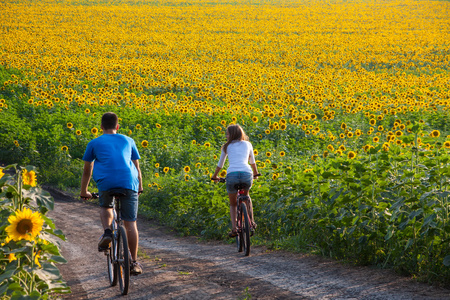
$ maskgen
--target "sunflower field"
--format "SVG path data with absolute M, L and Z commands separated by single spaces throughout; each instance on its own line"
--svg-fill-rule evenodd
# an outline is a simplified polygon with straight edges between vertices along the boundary
M 449 109 L 450 105 L 450 2 L 418 0 L 379 1 L 369 0 L 211 0 L 47 0 L 23 1 L 7 0 L 0 3 L 2 21 L 0 25 L 0 160 L 9 163 L 32 164 L 38 167 L 41 182 L 78 193 L 83 165 L 81 159 L 88 142 L 101 134 L 100 119 L 103 112 L 114 111 L 119 115 L 120 133 L 132 137 L 138 145 L 146 190 L 140 199 L 140 213 L 174 227 L 182 234 L 196 234 L 208 238 L 223 238 L 229 229 L 228 199 L 224 185 L 211 183 L 210 177 L 216 167 L 227 125 L 237 123 L 243 127 L 253 145 L 261 177 L 255 181 L 251 191 L 258 228 L 253 242 L 280 248 L 311 252 L 359 264 L 391 268 L 424 281 L 450 283 L 450 221 L 449 217 L 450 141 Z

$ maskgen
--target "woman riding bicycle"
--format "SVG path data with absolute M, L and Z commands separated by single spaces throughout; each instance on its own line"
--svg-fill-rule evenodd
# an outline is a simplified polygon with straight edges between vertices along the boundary
M 237 236 L 236 220 L 237 214 L 237 191 L 234 186 L 239 183 L 244 183 L 248 187 L 244 189 L 245 195 L 249 196 L 249 190 L 251 187 L 254 179 L 258 174 L 259 176 L 256 164 L 252 145 L 248 140 L 248 138 L 240 125 L 236 124 L 227 126 L 226 134 L 227 142 L 222 146 L 220 159 L 214 173 L 211 178 L 216 182 L 220 179 L 217 176 L 220 171 L 223 168 L 227 155 L 229 160 L 229 166 L 227 170 L 226 185 L 230 203 L 230 215 L 232 226 L 232 231 L 228 234 L 231 238 Z M 252 205 L 250 199 L 249 216 L 253 231 L 256 227 L 256 223 L 254 222 Z

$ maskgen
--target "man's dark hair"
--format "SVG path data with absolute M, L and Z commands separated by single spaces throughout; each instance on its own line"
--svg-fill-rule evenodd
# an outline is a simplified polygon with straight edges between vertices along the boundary
M 115 129 L 116 129 L 118 122 L 118 117 L 115 113 L 111 112 L 107 112 L 102 115 L 101 124 L 104 130 Z

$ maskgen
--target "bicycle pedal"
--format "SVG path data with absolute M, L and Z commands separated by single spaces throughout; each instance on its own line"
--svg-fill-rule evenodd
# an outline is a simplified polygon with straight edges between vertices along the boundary
M 104 248 L 102 247 L 98 247 L 98 251 L 100 252 L 104 252 L 108 251 L 109 247 Z

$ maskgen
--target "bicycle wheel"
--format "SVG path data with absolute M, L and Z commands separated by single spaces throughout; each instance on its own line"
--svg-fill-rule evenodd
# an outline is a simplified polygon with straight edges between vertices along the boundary
M 118 236 L 117 243 L 117 275 L 119 283 L 120 288 L 122 295 L 126 295 L 128 293 L 130 274 L 130 261 L 127 239 L 126 231 L 123 226 L 119 226 Z
M 117 253 L 116 242 L 114 237 L 109 248 L 106 252 L 107 259 L 108 275 L 109 281 L 111 286 L 113 286 L 117 285 L 117 263 L 114 261 L 115 253 Z
M 245 203 L 241 203 L 241 208 L 243 219 L 243 221 L 241 225 L 241 231 L 242 235 L 241 240 L 242 238 L 241 244 L 242 242 L 244 253 L 245 251 L 245 256 L 249 256 L 250 252 L 250 226 L 249 217 L 247 211 L 247 207 Z
M 239 206 L 237 213 L 237 225 L 236 223 L 237 230 L 237 234 L 236 239 L 238 253 L 243 251 L 243 245 L 242 240 L 243 242 L 242 226 L 243 221 L 242 218 L 242 212 Z

